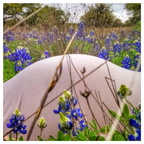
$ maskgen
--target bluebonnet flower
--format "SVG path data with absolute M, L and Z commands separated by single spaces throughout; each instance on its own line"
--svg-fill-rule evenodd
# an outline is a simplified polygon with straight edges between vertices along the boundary
M 77 99 L 73 96 L 72 95 L 71 102 L 74 107 L 77 103 Z
M 119 42 L 115 42 L 117 43 L 114 43 L 113 48 L 114 53 L 118 53 L 116 52 L 120 53 L 121 51 L 121 44 L 120 46 Z
M 94 31 L 90 31 L 90 36 L 94 36 L 95 35 Z
M 83 22 L 80 22 L 78 25 L 78 29 L 81 30 L 83 30 L 85 26 Z
M 141 141 L 141 130 L 136 130 L 136 136 L 134 135 L 128 135 L 128 140 L 131 141 Z
M 9 42 L 12 41 L 14 41 L 14 33 L 13 33 L 10 31 L 8 31 L 8 32 L 4 34 L 4 39 Z
M 20 60 L 19 61 L 15 61 L 17 62 L 13 65 L 15 65 L 14 69 L 16 70 L 14 71 L 20 71 L 24 69 Z
M 140 57 L 140 53 L 136 53 L 136 55 L 134 57 L 134 64 L 135 70 L 137 68 L 139 61 Z M 140 63 L 140 68 L 138 70 L 140 73 L 141 69 L 141 65 Z
M 98 55 L 99 58 L 102 58 L 107 60 L 108 58 L 108 50 L 107 50 L 103 47 L 100 51 Z
M 137 52 L 141 53 L 141 44 L 140 40 L 136 40 L 134 43 L 134 46 L 137 48 L 135 48 Z
M 78 117 L 82 118 L 83 116 L 80 112 L 80 108 L 76 109 L 72 109 L 71 112 L 71 116 L 75 118 L 77 121 Z
M 6 53 L 10 50 L 6 45 L 5 41 L 3 44 L 3 52 Z
M 4 42 L 3 47 L 4 59 L 11 58 L 11 54 L 10 50 L 6 45 Z
M 121 67 L 128 69 L 130 69 L 132 67 L 131 60 L 129 56 L 130 55 L 126 55 L 124 58 L 124 60 L 122 60 L 122 66 Z
M 85 26 L 83 22 L 80 22 L 78 25 L 78 30 L 76 35 L 78 39 L 83 39 L 85 36 L 84 32 L 84 28 Z
M 26 126 L 27 125 L 23 125 L 22 121 L 23 123 L 24 120 L 25 119 L 23 115 L 22 116 L 20 112 L 17 108 L 12 115 L 9 121 L 10 122 L 6 124 L 7 128 L 14 128 L 13 131 L 15 133 L 19 133 L 26 134 L 27 133 Z
M 92 43 L 94 43 L 95 39 L 92 37 L 88 35 L 88 36 L 84 38 L 84 40 L 91 44 Z
M 73 125 L 72 121 L 66 116 L 61 112 L 60 113 L 60 123 L 58 125 L 59 129 L 65 132 L 68 130 L 72 129 Z
M 133 135 L 128 135 L 128 140 L 131 141 L 140 141 L 141 139 L 141 110 L 139 109 L 133 109 L 133 112 L 135 116 L 136 114 L 136 119 L 130 119 L 129 121 L 129 125 L 135 129 L 135 134 Z
M 74 33 L 74 30 L 71 26 L 69 29 L 69 33 L 71 37 Z
M 49 33 L 48 33 L 47 37 L 48 35 L 48 42 L 51 43 L 53 42 L 54 38 L 53 33 L 51 32 Z
M 43 130 L 47 125 L 47 124 L 44 118 L 42 117 L 41 117 L 38 122 L 37 124 L 38 126 L 39 127 Z
M 68 91 L 64 91 L 62 96 L 59 97 L 58 104 L 58 110 L 54 110 L 52 111 L 56 114 L 60 114 L 60 123 L 58 124 L 58 128 L 64 132 L 65 133 L 71 130 L 72 134 L 75 135 L 76 131 L 75 130 L 75 134 L 73 130 L 75 129 L 77 130 L 78 128 L 82 130 L 83 130 L 85 126 L 86 128 L 86 125 L 84 125 L 84 120 L 81 120 L 77 129 L 76 126 L 75 121 L 81 118 L 83 118 L 83 116 L 80 111 L 80 108 L 74 109 L 76 108 L 72 108 L 77 104 L 77 99 Z
M 122 50 L 129 51 L 131 48 L 131 44 L 127 42 L 126 42 L 122 44 Z
M 112 40 L 117 40 L 118 39 L 118 35 L 116 33 L 112 32 L 111 34 L 110 32 L 110 38 L 111 36 Z
M 50 53 L 46 50 L 45 50 L 41 57 L 41 60 L 47 58 L 51 57 L 50 56 Z
M 66 41 L 69 41 L 71 38 L 70 34 L 68 35 L 66 35 L 65 38 Z
M 14 66 L 15 71 L 19 71 L 23 70 L 26 66 L 30 65 L 32 63 L 31 59 L 32 61 L 32 56 L 31 58 L 30 53 L 28 49 L 29 48 L 24 48 L 20 46 L 18 47 L 13 51 L 12 52 L 10 58 L 9 56 L 10 61 L 15 62 L 15 68 Z
M 29 34 L 29 37 L 34 39 L 38 39 L 38 37 L 39 39 L 38 34 L 36 30 L 33 30 L 33 32 Z
M 132 91 L 127 87 L 123 84 L 122 84 L 119 89 L 117 93 L 118 95 L 121 99 L 126 98 L 126 96 L 130 96 L 132 93 Z
M 73 128 L 72 132 L 73 136 L 77 136 L 79 134 L 78 130 L 82 131 L 85 127 L 86 127 L 88 126 L 84 124 L 84 119 L 83 119 L 79 122 L 79 126 L 75 128 L 77 129 L 74 130 Z
M 99 51 L 100 50 L 100 46 L 97 40 L 94 45 L 94 51 Z
M 105 48 L 109 49 L 108 48 L 110 49 L 112 45 L 111 44 L 111 38 L 107 37 L 105 40 Z

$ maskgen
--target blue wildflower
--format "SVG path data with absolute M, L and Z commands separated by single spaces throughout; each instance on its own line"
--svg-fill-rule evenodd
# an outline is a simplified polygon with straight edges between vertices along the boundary
M 114 53 L 118 53 L 116 52 L 120 53 L 121 51 L 121 45 L 117 42 L 113 45 L 113 49 Z
M 135 48 L 137 52 L 141 53 L 141 42 L 137 40 L 136 42 L 135 40 L 134 46 L 137 48 Z
M 72 129 L 73 125 L 72 121 L 61 112 L 60 113 L 60 123 L 58 124 L 58 128 L 63 131 L 66 132 L 68 130 Z
M 85 26 L 83 22 L 80 22 L 78 25 L 78 29 L 81 30 L 83 30 Z
M 107 37 L 105 40 L 105 48 L 109 49 L 108 48 L 110 49 L 112 47 L 111 42 L 111 38 Z
M 141 139 L 141 110 L 139 109 L 133 109 L 133 112 L 135 116 L 136 114 L 136 119 L 130 119 L 129 121 L 129 125 L 135 129 L 135 134 L 133 135 L 128 135 L 128 140 L 131 141 L 140 141 Z
M 12 115 L 9 121 L 10 122 L 6 124 L 7 128 L 14 128 L 13 131 L 15 133 L 19 133 L 26 134 L 27 133 L 26 126 L 27 125 L 23 125 L 22 121 L 23 123 L 24 120 L 25 119 L 23 115 L 21 115 L 20 111 L 16 109 Z
M 4 35 L 4 39 L 9 42 L 12 41 L 14 41 L 14 33 L 10 31 L 6 32 Z
M 73 96 L 72 95 L 71 102 L 74 107 L 77 103 L 77 99 Z
M 76 35 L 78 39 L 84 38 L 85 36 L 84 32 L 84 28 L 85 26 L 83 22 L 80 22 L 78 25 L 78 30 Z
M 10 61 L 16 62 L 15 63 L 15 68 L 14 66 L 15 71 L 20 71 L 24 69 L 25 67 L 30 65 L 31 63 L 32 65 L 32 56 L 31 58 L 30 53 L 28 49 L 29 48 L 23 48 L 19 46 L 20 47 L 16 48 L 13 52 L 12 50 L 11 56 L 10 54 L 9 57 L 8 57 Z
M 122 60 L 122 66 L 121 67 L 128 69 L 130 69 L 132 67 L 131 60 L 129 56 L 130 55 L 126 55 L 124 58 L 124 60 Z
M 69 33 L 71 37 L 74 33 L 74 30 L 71 26 L 69 29 Z
M 73 136 L 77 136 L 79 134 L 78 130 L 82 131 L 85 127 L 86 127 L 88 126 L 84 124 L 84 120 L 83 119 L 79 122 L 79 126 L 75 128 L 77 129 L 74 130 L 73 128 L 72 132 Z
M 41 57 L 41 60 L 47 58 L 51 57 L 50 56 L 50 53 L 46 50 L 45 50 Z
M 102 58 L 107 60 L 108 58 L 108 50 L 107 50 L 103 47 L 100 51 L 98 55 L 99 58 Z
M 75 118 L 77 121 L 79 116 L 81 119 L 83 116 L 80 112 L 80 108 L 76 109 L 72 109 L 71 112 L 71 116 Z
M 81 130 L 80 128 L 81 131 L 86 127 L 88 126 L 84 124 L 84 120 L 81 120 L 79 123 Z
M 74 129 L 70 132 L 72 132 L 74 136 L 74 132 L 73 130 L 75 129 L 76 125 L 76 122 L 75 121 L 83 117 L 83 116 L 80 111 L 80 108 L 74 109 L 73 108 L 77 103 L 77 99 L 68 91 L 64 91 L 62 96 L 59 97 L 58 104 L 58 110 L 54 110 L 52 111 L 56 114 L 59 114 L 60 116 L 60 123 L 58 124 L 58 128 L 64 132 L 65 133 L 72 129 Z M 80 124 L 79 128 L 81 128 L 81 130 L 85 127 L 84 122 L 84 120 L 80 122 Z
M 94 31 L 90 31 L 90 36 L 94 36 L 95 35 Z
M 130 126 L 134 127 L 136 129 L 140 129 L 141 127 L 141 126 L 136 120 L 132 119 L 130 119 L 129 122 Z

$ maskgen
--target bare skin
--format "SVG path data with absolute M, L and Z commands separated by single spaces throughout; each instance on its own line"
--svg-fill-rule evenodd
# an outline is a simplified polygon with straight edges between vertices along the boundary
M 54 114 L 53 111 L 58 108 L 58 103 L 57 105 L 59 95 L 65 90 L 69 88 L 69 90 L 76 96 L 79 101 L 79 105 L 76 107 L 81 107 L 86 119 L 90 122 L 95 117 L 101 127 L 108 124 L 105 123 L 101 108 L 95 99 L 96 95 L 100 97 L 99 101 L 104 102 L 106 106 L 110 109 L 114 111 L 118 111 L 118 106 L 113 96 L 119 88 L 121 84 L 125 84 L 129 88 L 132 90 L 132 95 L 127 98 L 135 107 L 140 103 L 141 89 L 141 82 L 140 84 L 141 77 L 141 73 L 128 70 L 115 65 L 109 62 L 105 63 L 105 60 L 92 56 L 77 54 L 71 54 L 73 55 L 66 56 L 63 62 L 62 69 L 62 73 L 58 81 L 55 86 L 49 94 L 47 99 L 45 102 L 45 106 L 42 111 L 40 117 L 44 117 L 47 122 L 47 126 L 42 133 L 42 138 L 47 139 L 51 135 L 56 136 L 58 129 L 59 115 Z M 4 134 L 11 129 L 6 128 L 6 124 L 7 124 L 11 115 L 17 107 L 25 117 L 26 119 L 34 113 L 35 113 L 39 106 L 42 98 L 48 86 L 58 64 L 62 56 L 56 56 L 58 57 L 53 57 L 37 62 L 26 68 L 18 74 L 15 77 L 4 83 Z M 30 140 L 37 140 L 37 136 L 40 134 L 40 130 L 36 124 L 33 131 Z M 34 115 L 24 122 L 27 126 L 27 131 L 29 129 L 34 117 Z M 90 92 L 88 99 L 84 98 L 82 95 L 85 91 Z M 97 69 L 83 80 L 80 80 L 96 68 Z M 112 79 L 116 82 L 112 84 L 109 79 Z M 71 89 L 70 86 L 76 84 Z M 78 80 L 81 82 L 75 84 Z M 107 111 L 106 107 L 103 108 Z M 24 136 L 26 140 L 26 135 L 24 135 Z M 110 89 L 111 86 L 112 92 Z M 86 72 L 82 73 L 86 70 Z

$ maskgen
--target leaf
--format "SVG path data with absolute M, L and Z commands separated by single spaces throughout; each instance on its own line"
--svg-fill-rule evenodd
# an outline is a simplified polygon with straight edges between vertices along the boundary
M 130 113 L 128 106 L 126 104 L 124 105 L 123 114 L 125 115 L 129 115 Z
M 64 137 L 64 133 L 60 130 L 58 133 L 57 140 L 62 140 Z
M 126 141 L 126 140 L 122 134 L 120 132 L 116 131 L 115 131 L 112 138 L 112 141 Z
M 88 141 L 88 140 L 82 131 L 78 130 L 78 134 L 79 132 L 78 136 L 75 136 L 76 139 L 82 141 Z
M 96 122 L 94 121 L 96 120 L 92 120 L 92 121 L 93 122 L 88 124 L 92 127 L 94 131 L 98 131 Z
M 83 131 L 84 132 L 86 137 L 89 137 L 90 135 L 90 129 L 87 127 L 85 127 Z
M 47 141 L 56 141 L 56 139 L 52 136 L 50 134 L 49 138 L 50 137 Z
M 23 141 L 24 140 L 22 136 L 20 136 L 19 141 Z
M 68 134 L 66 134 L 63 140 L 64 141 L 72 141 L 71 136 Z
M 97 134 L 94 132 L 90 132 L 90 136 L 95 136 Z
M 119 117 L 116 112 L 115 112 L 111 110 L 108 111 L 111 116 L 115 118 L 119 118 Z
M 90 136 L 90 141 L 96 141 L 96 136 Z
M 39 135 L 38 138 L 39 141 L 44 141 Z
M 110 130 L 111 126 L 107 125 L 109 126 L 102 127 L 99 131 L 100 134 L 101 132 L 105 134 L 107 134 Z
M 9 136 L 9 141 L 14 141 L 16 140 L 13 140 L 11 136 Z
M 103 136 L 99 136 L 95 139 L 97 139 L 97 141 L 105 141 L 105 138 Z

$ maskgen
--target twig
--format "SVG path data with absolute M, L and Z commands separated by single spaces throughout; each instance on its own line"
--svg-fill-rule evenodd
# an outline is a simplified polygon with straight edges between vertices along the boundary
M 65 50 L 64 54 L 63 55 L 59 64 L 58 65 L 52 78 L 44 95 L 42 98 L 41 103 L 37 111 L 31 126 L 27 137 L 27 139 L 28 141 L 30 137 L 34 127 L 36 121 L 39 117 L 43 108 L 45 102 L 48 97 L 48 93 L 54 88 L 59 79 L 61 75 L 62 69 L 62 62 L 66 54 L 69 49 L 71 44 L 75 37 L 77 33 L 78 32 L 76 32 L 71 39 L 66 49 Z M 60 72 L 58 75 L 58 71 L 60 70 Z
M 25 21 L 40 11 L 45 7 L 43 7 L 39 9 L 34 12 L 25 18 L 21 20 L 21 21 L 17 23 L 13 26 L 5 31 L 3 34 L 7 33 L 10 29 L 11 30 L 22 23 L 23 22 Z

